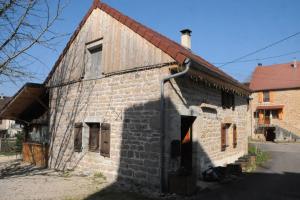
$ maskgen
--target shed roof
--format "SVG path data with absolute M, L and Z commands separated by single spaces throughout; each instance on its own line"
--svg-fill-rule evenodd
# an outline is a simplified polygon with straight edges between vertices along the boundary
M 277 64 L 266 66 L 257 66 L 252 76 L 250 84 L 250 89 L 254 91 L 274 90 L 285 89 L 300 88 L 300 62 L 296 62 L 297 67 L 294 67 L 294 62 L 289 62 L 291 63 Z
M 44 94 L 46 90 L 44 86 L 45 85 L 33 83 L 26 83 L 7 103 L 3 106 L 3 108 L 0 112 L 0 118 L 4 119 L 8 119 L 19 120 L 22 113 L 26 111 L 26 109 L 36 101 L 40 96 Z M 22 119 L 20 120 L 24 120 L 26 119 Z
M 117 20 L 138 34 L 152 44 L 167 54 L 180 64 L 183 64 L 187 58 L 191 59 L 193 63 L 195 63 L 205 68 L 209 74 L 219 79 L 237 87 L 242 90 L 248 92 L 248 88 L 224 72 L 201 57 L 195 54 L 191 51 L 185 48 L 181 45 L 175 42 L 155 31 L 143 25 L 106 4 L 101 2 L 97 0 L 93 0 L 95 1 L 87 13 L 70 39 L 62 53 L 59 57 L 50 73 L 44 82 L 47 83 L 67 51 L 71 44 L 74 40 L 92 12 L 93 10 L 98 8 Z

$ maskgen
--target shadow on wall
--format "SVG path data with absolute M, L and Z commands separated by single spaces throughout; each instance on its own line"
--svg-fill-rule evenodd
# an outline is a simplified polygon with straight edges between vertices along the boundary
M 112 167 L 116 167 L 117 171 L 106 169 L 115 180 L 111 187 L 115 185 L 120 185 L 126 187 L 130 186 L 137 187 L 142 186 L 151 190 L 159 191 L 160 187 L 160 169 L 161 149 L 160 138 L 161 134 L 160 127 L 160 100 L 146 101 L 147 97 L 143 97 L 149 93 L 142 94 L 147 89 L 137 86 L 137 95 L 131 98 L 130 104 L 126 98 L 130 95 L 121 89 L 119 96 L 125 96 L 125 99 L 120 99 L 112 98 L 117 94 L 112 90 L 104 95 L 109 99 L 110 103 L 103 106 L 98 117 L 111 125 L 111 138 L 110 156 Z M 83 158 L 87 151 L 81 153 L 79 157 L 73 150 L 73 132 L 74 126 L 78 119 L 78 114 L 82 117 L 88 116 L 89 110 L 89 104 L 94 101 L 96 91 L 102 90 L 96 81 L 88 81 L 66 85 L 62 87 L 52 88 L 50 94 L 51 104 L 50 133 L 52 133 L 51 141 L 49 166 L 56 169 L 65 170 L 70 168 L 75 169 Z M 213 163 L 204 148 L 200 144 L 188 139 L 198 134 L 187 128 L 184 133 L 181 126 L 183 118 L 177 110 L 177 108 L 170 99 L 166 99 L 166 120 L 165 161 L 165 180 L 169 179 L 167 175 L 180 171 L 193 178 L 193 184 L 199 176 L 201 176 L 199 167 L 202 161 L 206 165 Z M 181 78 L 176 80 L 180 88 L 175 91 L 182 94 L 181 104 L 186 108 L 204 103 L 201 99 L 196 98 L 190 100 L 190 96 L 193 91 Z M 70 79 L 70 72 L 61 71 L 57 80 L 66 80 Z M 180 146 L 184 151 L 176 151 L 176 144 L 179 140 L 179 145 L 185 143 L 186 147 Z M 211 103 L 216 106 L 220 106 L 220 97 Z M 114 85 L 115 88 L 123 88 L 125 83 L 120 82 L 119 85 Z M 76 66 L 76 63 L 63 63 L 63 65 Z M 116 111 L 115 106 L 117 103 L 121 111 Z M 171 143 L 174 143 L 174 150 L 171 151 Z M 159 89 L 155 92 L 155 96 L 159 96 Z M 119 149 L 113 142 L 120 143 Z M 216 124 L 220 127 L 220 121 L 216 120 Z M 113 81 L 121 78 L 116 76 Z M 94 155 L 101 157 L 100 153 Z M 89 168 L 88 163 L 86 163 L 86 168 Z M 203 90 L 195 90 L 199 93 Z M 91 168 L 97 168 L 97 166 L 91 166 Z M 120 101 L 121 100 L 122 108 L 120 108 Z M 214 114 L 217 114 L 213 111 L 208 110 Z M 116 128 L 122 124 L 120 129 Z M 144 73 L 143 71 L 135 74 Z M 211 96 L 208 92 L 206 95 Z M 101 168 L 97 169 L 101 172 Z
M 50 168 L 62 170 L 66 170 L 68 164 L 74 155 L 74 151 L 70 152 L 68 148 L 73 145 L 72 136 L 75 121 L 78 114 L 87 112 L 85 108 L 89 101 L 90 95 L 92 93 L 85 93 L 86 95 L 84 99 L 82 94 L 85 89 L 88 88 L 90 89 L 85 91 L 93 92 L 94 85 L 92 82 L 83 86 L 83 82 L 81 80 L 87 62 L 85 59 L 83 66 L 80 64 L 78 57 L 73 55 L 83 55 L 79 48 L 82 43 L 73 41 L 74 47 L 70 49 L 61 62 L 60 66 L 56 70 L 52 80 L 50 80 L 49 95 L 50 99 L 49 128 L 50 138 L 49 159 L 48 164 Z M 81 156 L 73 165 L 74 169 L 83 156 Z M 60 144 L 57 152 L 54 152 L 54 145 Z M 60 128 L 62 125 L 64 128 Z M 64 132 L 58 132 L 62 130 Z

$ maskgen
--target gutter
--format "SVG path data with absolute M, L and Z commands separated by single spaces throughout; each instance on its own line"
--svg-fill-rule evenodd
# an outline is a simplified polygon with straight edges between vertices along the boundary
M 163 78 L 160 83 L 161 83 L 160 100 L 160 118 L 161 125 L 160 123 L 161 133 L 160 139 L 161 145 L 161 170 L 161 182 L 160 187 L 161 193 L 165 193 L 166 192 L 166 188 L 165 169 L 165 124 L 165 107 L 164 88 L 164 83 L 174 78 L 176 78 L 182 76 L 188 72 L 190 68 L 191 62 L 192 61 L 188 58 L 184 61 L 183 65 L 184 64 L 186 68 L 182 71 L 178 73 L 174 74 L 168 76 Z

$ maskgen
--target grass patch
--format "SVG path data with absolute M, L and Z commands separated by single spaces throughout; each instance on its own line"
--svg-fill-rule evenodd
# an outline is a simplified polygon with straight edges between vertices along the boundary
M 0 152 L 0 156 L 12 156 L 16 155 L 16 152 Z
M 101 184 L 105 182 L 106 181 L 106 177 L 100 172 L 96 172 L 95 174 L 94 172 L 93 178 L 92 178 L 95 184 Z
M 100 178 L 106 180 L 106 178 L 101 172 L 97 172 L 95 173 L 94 174 L 94 178 Z
M 269 159 L 269 154 L 268 156 L 267 152 L 262 151 L 261 149 L 254 146 L 250 145 L 248 149 L 248 151 L 249 155 L 253 155 L 256 156 L 256 165 L 260 166 L 264 163 Z

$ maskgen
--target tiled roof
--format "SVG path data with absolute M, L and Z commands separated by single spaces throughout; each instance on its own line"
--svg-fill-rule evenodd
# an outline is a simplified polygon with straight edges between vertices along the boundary
M 252 76 L 250 84 L 250 89 L 254 91 L 272 90 L 285 89 L 300 88 L 300 62 L 297 62 L 297 66 L 293 68 L 294 62 L 290 62 L 292 63 L 278 64 L 267 66 L 257 66 Z
M 111 7 L 106 4 L 96 0 L 94 2 L 92 6 L 88 12 L 85 16 L 76 30 L 57 61 L 54 67 L 47 78 L 45 82 L 47 82 L 62 58 L 68 49 L 73 40 L 75 39 L 81 28 L 85 23 L 91 13 L 94 9 L 98 8 L 105 12 L 138 34 L 152 44 L 173 58 L 177 62 L 182 65 L 185 59 L 189 58 L 193 61 L 204 67 L 211 72 L 218 78 L 222 79 L 244 90 L 248 90 L 248 88 L 240 83 L 236 80 L 231 77 L 218 68 L 208 62 L 199 56 L 198 56 L 182 46 L 157 32 L 145 26 L 125 15 L 115 9 Z

